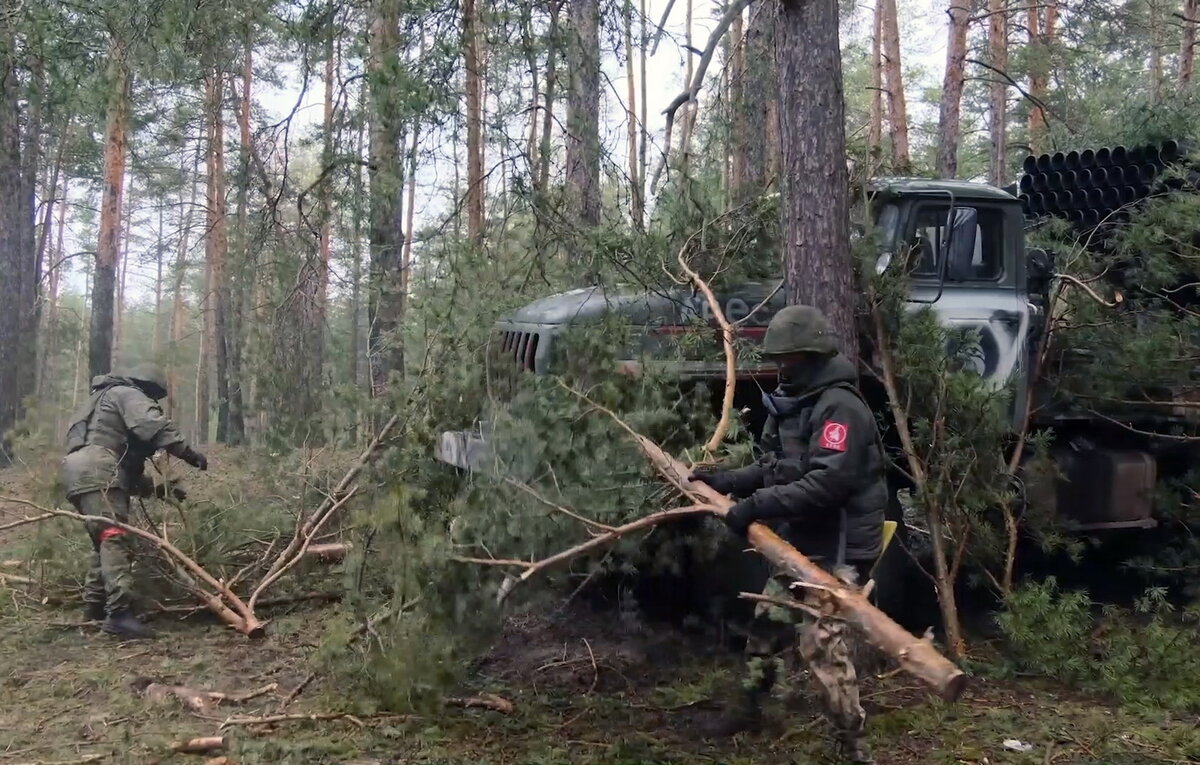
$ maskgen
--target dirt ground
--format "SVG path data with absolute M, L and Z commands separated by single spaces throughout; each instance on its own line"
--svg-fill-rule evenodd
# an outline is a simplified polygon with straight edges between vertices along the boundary
M 578 606 L 560 614 L 514 616 L 488 655 L 479 662 L 463 695 L 494 693 L 514 703 L 512 712 L 451 708 L 432 714 L 326 720 L 303 718 L 266 725 L 226 726 L 228 763 L 472 763 L 830 763 L 827 731 L 807 692 L 771 710 L 771 724 L 762 732 L 719 743 L 704 741 L 697 731 L 717 710 L 737 671 L 737 657 L 669 628 L 648 626 Z M 255 643 L 206 619 L 157 619 L 158 641 L 122 642 L 100 633 L 95 625 L 81 625 L 77 602 L 43 602 L 36 586 L 11 580 L 0 581 L 0 765 L 67 763 L 205 763 L 205 756 L 172 753 L 173 742 L 218 734 L 229 717 L 278 714 L 285 698 L 311 671 L 313 655 L 334 607 L 294 606 L 273 612 L 268 637 Z M 880 764 L 955 763 L 1038 765 L 1075 763 L 1200 765 L 1200 719 L 1171 717 L 1161 710 L 1124 708 L 1031 680 L 997 682 L 978 675 L 961 702 L 949 705 L 932 698 L 905 676 L 867 676 L 862 683 L 871 739 Z M 140 690 L 149 682 L 233 693 L 270 689 L 245 703 L 221 703 L 195 712 L 174 699 L 152 700 Z M 296 715 L 327 715 L 359 708 L 333 682 L 319 675 L 284 711 Z M 0 562 L 21 540 L 11 534 L 0 539 Z M 0 507 L 0 523 L 21 511 Z

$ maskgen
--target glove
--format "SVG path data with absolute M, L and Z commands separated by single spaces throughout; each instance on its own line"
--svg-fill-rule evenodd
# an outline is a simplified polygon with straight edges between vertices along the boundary
M 723 471 L 701 471 L 692 473 L 688 476 L 688 480 L 700 482 L 706 484 L 721 494 L 732 494 L 735 487 L 728 473 Z
M 205 455 L 190 447 L 186 447 L 179 456 L 180 459 L 193 467 L 202 471 L 206 471 L 208 467 L 208 462 Z
M 723 517 L 725 523 L 731 532 L 740 537 L 746 537 L 750 524 L 756 521 L 754 502 L 750 499 L 745 499 L 735 503 Z

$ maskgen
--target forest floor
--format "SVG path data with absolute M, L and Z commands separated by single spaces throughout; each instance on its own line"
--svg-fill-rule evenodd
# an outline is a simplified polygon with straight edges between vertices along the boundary
M 772 723 L 765 731 L 718 743 L 703 741 L 697 730 L 715 714 L 738 668 L 737 656 L 670 628 L 633 624 L 579 604 L 559 614 L 515 616 L 474 672 L 465 695 L 493 693 L 513 702 L 512 712 L 452 708 L 433 714 L 377 718 L 307 719 L 228 728 L 227 763 L 694 763 L 829 763 L 827 731 L 807 693 L 772 710 Z M 207 619 L 156 619 L 160 637 L 152 642 L 121 642 L 80 621 L 78 602 L 43 601 L 36 589 L 12 580 L 0 585 L 0 764 L 206 762 L 205 757 L 171 753 L 172 742 L 216 734 L 227 717 L 276 714 L 289 693 L 307 676 L 332 608 L 295 606 L 274 611 L 267 638 L 253 643 Z M 867 676 L 861 687 L 878 763 L 1064 764 L 1200 763 L 1200 727 L 1195 717 L 1172 717 L 1162 710 L 1125 708 L 1035 680 L 1000 681 L 977 676 L 960 703 L 948 704 L 932 698 L 904 676 Z M 250 701 L 194 712 L 173 699 L 155 701 L 139 691 L 147 681 L 231 693 L 276 686 Z M 354 708 L 331 680 L 319 676 L 285 708 L 290 715 L 322 715 Z M 0 561 L 18 551 L 21 537 L 0 538 Z M 0 522 L 22 510 L 0 507 Z

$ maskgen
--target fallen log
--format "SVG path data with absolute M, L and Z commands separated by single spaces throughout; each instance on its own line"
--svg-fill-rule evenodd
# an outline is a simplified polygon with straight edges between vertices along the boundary
M 779 570 L 800 581 L 826 590 L 841 617 L 858 627 L 868 641 L 896 660 L 903 669 L 926 684 L 943 699 L 955 701 L 965 688 L 968 677 L 963 671 L 939 653 L 931 641 L 914 636 L 869 602 L 859 589 L 848 585 L 803 555 L 766 525 L 754 522 L 749 528 L 747 538 L 751 546 Z M 613 412 L 560 381 L 560 385 L 595 409 L 606 413 L 630 435 L 651 464 L 662 477 L 697 505 L 711 507 L 714 514 L 724 516 L 734 504 L 732 500 L 703 483 L 688 481 L 689 469 L 654 442 L 634 430 Z

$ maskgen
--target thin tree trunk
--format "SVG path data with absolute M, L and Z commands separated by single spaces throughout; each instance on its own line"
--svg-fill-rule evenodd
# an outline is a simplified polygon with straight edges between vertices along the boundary
M 728 68 L 728 78 L 729 82 L 728 97 L 731 113 L 731 132 L 727 150 L 729 161 L 729 183 L 730 199 L 733 204 L 739 204 L 744 201 L 744 183 L 746 162 L 747 112 L 745 100 L 746 70 L 745 43 L 745 30 L 743 17 L 740 12 L 731 24 L 729 35 L 730 62 Z
M 1006 154 L 1007 140 L 1007 108 L 1008 84 L 999 73 L 1008 71 L 1008 17 L 1005 0 L 988 0 L 990 65 L 996 70 L 989 74 L 990 82 L 990 114 L 991 125 L 990 180 L 994 186 L 1004 186 L 1007 182 Z
M 5 359 L 19 359 L 25 338 L 22 323 L 22 274 L 26 267 L 20 234 L 22 211 L 20 196 L 22 170 L 21 157 L 20 112 L 15 36 L 11 26 L 14 19 L 7 14 L 0 17 L 0 139 L 0 301 L 8 309 L 0 312 L 0 354 Z M 21 385 L 19 367 L 14 363 L 0 363 L 0 468 L 9 465 L 13 459 L 12 448 L 6 437 L 7 432 L 23 414 Z
M 529 123 L 525 152 L 529 170 L 529 177 L 534 185 L 539 175 L 538 161 L 538 132 L 541 97 L 541 91 L 537 50 L 533 27 L 533 8 L 527 4 L 521 8 L 521 23 L 522 45 L 526 57 L 525 61 L 530 78 Z M 424 46 L 424 39 L 422 35 L 422 49 Z
M 246 303 L 256 303 L 255 287 L 261 282 L 257 271 L 255 250 L 252 243 L 249 220 L 249 196 L 252 155 L 252 139 L 250 126 L 252 103 L 254 30 L 248 24 L 243 48 L 242 83 L 238 113 L 239 139 L 239 170 L 237 188 L 236 222 L 239 240 L 239 264 L 241 278 L 237 286 L 237 297 L 235 310 L 236 326 L 232 334 L 235 344 L 232 360 L 237 370 L 231 395 L 231 417 L 245 428 L 245 412 L 256 410 L 256 392 L 254 379 L 243 394 L 244 376 L 242 363 L 242 350 L 246 341 L 246 329 L 250 323 L 247 316 L 256 309 Z M 260 410 L 258 416 L 250 419 L 251 423 L 260 422 L 265 413 Z M 245 434 L 248 440 L 253 438 L 253 432 Z
M 210 276 L 211 324 L 210 345 L 213 351 L 212 361 L 215 365 L 218 421 L 217 426 L 217 441 L 236 445 L 244 439 L 241 424 L 235 424 L 231 415 L 230 394 L 231 389 L 230 360 L 231 356 L 230 319 L 231 295 L 228 264 L 228 226 L 226 200 L 224 129 L 224 74 L 213 68 L 208 75 L 208 92 L 207 191 L 206 198 L 207 216 L 206 259 Z
M 683 175 L 687 177 L 690 160 L 690 147 L 698 106 L 696 100 L 692 99 L 682 107 L 683 111 L 680 128 L 680 159 L 683 170 Z M 693 35 L 694 9 L 694 0 L 686 0 L 685 11 L 685 83 L 692 83 L 694 78 L 694 62 L 693 58 L 695 49 Z
M 882 0 L 876 0 L 873 12 L 873 23 L 871 41 L 871 48 L 869 98 L 870 102 L 867 148 L 873 171 L 882 158 L 883 106 L 883 65 L 882 54 L 883 4 Z
M 585 229 L 598 226 L 601 215 L 600 183 L 599 102 L 600 68 L 599 23 L 599 0 L 569 0 L 570 34 L 567 47 L 571 84 L 568 95 L 566 150 L 566 187 L 571 217 L 575 223 Z M 598 279 L 597 263 L 592 262 L 589 268 L 589 277 L 592 282 Z
M 354 202 L 352 208 L 352 234 L 351 253 L 352 261 L 350 323 L 349 379 L 356 390 L 360 385 L 361 325 L 362 247 L 362 224 L 363 214 L 362 202 L 365 198 L 367 188 L 363 178 L 363 168 L 361 164 L 354 171 Z M 365 142 L 365 122 L 359 121 L 356 137 L 355 157 L 362 158 Z
M 539 177 L 537 183 L 537 188 L 540 194 L 545 194 L 548 187 L 551 161 L 554 105 L 557 82 L 557 55 L 559 47 L 559 31 L 558 22 L 562 4 L 561 0 L 552 6 L 547 41 L 547 57 L 544 93 L 544 105 L 542 113 L 541 145 L 539 152 Z
M 1148 4 L 1151 48 L 1151 97 L 1152 103 L 1158 104 L 1162 99 L 1165 75 L 1163 58 L 1165 45 L 1163 35 L 1163 16 L 1161 0 L 1149 0 Z
M 1200 0 L 1184 0 L 1182 14 L 1184 18 L 1182 31 L 1178 78 L 1179 88 L 1186 88 L 1190 83 L 1194 74 L 1195 60 L 1197 12 Z
M 961 105 L 965 79 L 965 64 L 967 49 L 967 33 L 970 11 L 960 0 L 950 0 L 948 31 L 948 45 L 939 115 L 936 172 L 940 178 L 953 178 L 957 175 L 959 145 L 961 137 Z
M 167 370 L 168 392 L 167 406 L 169 415 L 174 419 L 182 409 L 179 403 L 179 369 L 181 361 L 181 348 L 185 321 L 183 291 L 186 269 L 186 258 L 189 247 L 190 235 L 198 193 L 199 159 L 198 154 L 193 161 L 191 176 L 191 190 L 186 209 L 181 209 L 180 214 L 179 241 L 173 272 L 172 305 L 169 332 L 169 349 Z M 186 178 L 186 164 L 181 169 L 181 176 Z
M 408 204 L 405 228 L 407 234 L 405 238 L 402 270 L 403 282 L 402 286 L 406 299 L 410 290 L 412 257 L 415 235 L 415 209 L 416 173 L 418 164 L 419 122 L 414 122 L 412 126 L 412 135 L 408 155 L 408 186 L 407 190 Z
M 885 85 L 887 92 L 887 106 L 889 133 L 891 144 L 893 170 L 902 173 L 908 172 L 911 165 L 908 128 L 907 101 L 904 88 L 896 4 L 896 0 L 879 0 L 883 7 L 882 24 L 882 49 Z
M 1055 43 L 1058 12 L 1056 0 L 1047 0 L 1039 3 L 1029 3 L 1027 21 L 1030 51 L 1029 93 L 1031 104 L 1028 122 L 1029 141 L 1031 153 L 1037 153 L 1042 150 L 1047 130 L 1045 114 L 1040 106 L 1046 102 L 1047 96 L 1052 47 Z
M 120 252 L 123 184 L 125 172 L 130 86 L 130 77 L 122 45 L 114 39 L 110 48 L 107 74 L 109 90 L 103 163 L 103 181 L 98 241 L 96 249 L 93 280 L 91 324 L 89 347 L 89 371 L 92 377 L 112 371 L 114 307 L 118 257 Z
M 368 84 L 370 95 L 370 151 L 371 257 L 368 352 L 373 395 L 381 396 L 386 392 L 390 375 L 404 372 L 403 328 L 405 304 L 403 286 L 404 209 L 402 203 L 403 175 L 400 147 L 403 130 L 397 100 L 399 96 L 399 81 L 402 77 L 396 24 L 401 14 L 398 0 L 374 0 L 370 31 L 370 54 L 368 58 Z
M 44 398 L 52 393 L 47 383 L 50 361 L 55 358 L 58 352 L 57 334 L 59 297 L 62 271 L 64 266 L 65 248 L 64 243 L 66 223 L 66 211 L 71 179 L 64 174 L 57 213 L 56 232 L 56 241 L 48 259 L 47 276 L 46 312 L 44 318 L 41 347 L 42 357 L 40 362 L 36 392 L 40 398 Z
M 627 96 L 627 151 L 630 180 L 631 218 L 635 227 L 641 230 L 644 218 L 642 197 L 638 182 L 638 149 L 639 121 L 636 85 L 634 71 L 634 57 L 632 25 L 633 0 L 625 0 L 623 7 L 624 41 L 626 64 Z
M 164 200 L 160 197 L 158 207 L 158 234 L 155 246 L 156 256 L 156 264 L 154 321 L 152 345 L 153 355 L 157 359 L 161 352 L 163 341 L 163 323 L 162 319 L 163 289 L 165 242 L 165 207 Z
M 789 304 L 811 304 L 826 313 L 843 353 L 857 365 L 858 339 L 854 321 L 856 298 L 853 288 L 850 254 L 848 185 L 845 145 L 844 101 L 837 0 L 782 0 L 777 25 L 777 62 L 779 97 L 779 129 L 782 151 L 781 227 L 785 236 L 784 259 L 785 289 Z
M 482 246 L 484 238 L 484 204 L 485 184 L 483 172 L 483 114 L 481 36 L 479 11 L 476 0 L 463 0 L 463 44 L 465 63 L 465 76 L 467 137 L 467 189 L 468 237 L 475 246 Z
M 639 197 L 642 201 L 642 216 L 644 225 L 644 216 L 646 185 L 647 155 L 647 149 L 649 142 L 648 121 L 649 117 L 648 106 L 647 51 L 648 37 L 646 0 L 639 0 L 639 10 L 641 19 L 640 30 L 639 63 L 641 105 L 640 112 L 640 131 L 637 182 Z
M 131 185 L 125 205 L 125 218 L 122 230 L 124 234 L 121 244 L 117 265 L 118 274 L 113 322 L 113 351 L 114 365 L 121 358 L 123 320 L 125 309 L 125 298 L 128 268 L 128 253 L 130 242 L 129 233 L 132 229 L 133 208 L 135 207 L 133 189 Z

